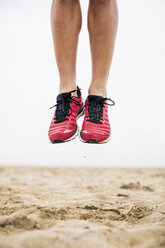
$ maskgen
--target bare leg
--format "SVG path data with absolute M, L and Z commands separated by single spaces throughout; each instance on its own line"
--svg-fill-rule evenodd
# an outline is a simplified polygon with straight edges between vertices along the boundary
M 118 22 L 118 13 L 117 4 L 116 0 L 90 0 L 89 4 L 88 15 L 88 27 L 90 39 L 91 52 L 92 60 L 92 79 L 89 90 L 89 94 L 98 95 L 102 95 L 100 96 L 106 97 L 107 93 L 106 90 L 106 86 L 113 54 Z
M 79 0 L 53 0 L 51 12 L 51 16 L 52 30 L 56 59 L 58 67 L 60 78 L 60 92 L 65 92 L 70 91 L 76 89 L 76 56 L 77 52 L 78 38 L 81 27 L 81 12 Z

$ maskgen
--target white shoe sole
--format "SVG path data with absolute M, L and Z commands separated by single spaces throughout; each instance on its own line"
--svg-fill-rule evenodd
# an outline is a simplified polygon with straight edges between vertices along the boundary
M 84 140 L 81 136 L 81 132 L 79 136 L 80 141 L 84 143 L 88 143 L 89 145 L 89 143 L 96 144 L 103 144 L 109 142 L 111 138 L 111 135 L 106 139 L 102 141 L 99 142 L 95 139 Z

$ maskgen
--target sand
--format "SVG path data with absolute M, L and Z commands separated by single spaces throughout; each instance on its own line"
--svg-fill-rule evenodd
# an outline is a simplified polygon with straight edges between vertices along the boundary
M 132 169 L 90 168 L 24 168 L 0 167 L 0 248 L 127 248 L 131 247 L 142 248 L 161 248 L 165 247 L 165 169 Z

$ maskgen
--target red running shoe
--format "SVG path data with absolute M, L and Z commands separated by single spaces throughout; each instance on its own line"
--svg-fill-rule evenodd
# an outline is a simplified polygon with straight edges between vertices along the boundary
M 111 130 L 109 121 L 108 116 L 108 107 L 107 105 L 113 106 L 116 103 L 109 98 L 104 98 L 101 96 L 93 95 L 89 95 L 86 100 L 85 105 L 85 115 L 80 136 L 80 140 L 84 142 L 91 143 L 107 143 L 110 137 L 110 132 Z M 107 104 L 107 100 L 111 101 L 113 103 L 111 104 Z
M 77 86 L 77 90 L 69 91 L 71 92 L 62 93 L 57 96 L 57 104 L 51 107 L 51 108 L 56 107 L 56 109 L 54 115 L 52 119 L 48 133 L 49 138 L 52 143 L 60 143 L 72 140 L 73 139 L 78 135 L 77 118 L 83 115 L 83 100 L 81 96 L 81 92 L 79 88 Z M 73 96 L 71 96 L 72 93 L 77 91 L 77 97 Z

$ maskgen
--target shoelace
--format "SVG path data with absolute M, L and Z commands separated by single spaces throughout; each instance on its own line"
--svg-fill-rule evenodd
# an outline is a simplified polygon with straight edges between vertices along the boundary
M 115 102 L 110 98 L 104 98 L 100 99 L 94 98 L 93 100 L 88 102 L 84 107 L 88 106 L 88 113 L 87 118 L 90 118 L 86 121 L 94 122 L 92 123 L 102 124 L 101 120 L 103 120 L 103 109 L 104 105 L 108 105 L 111 106 L 115 105 Z M 112 102 L 112 104 L 110 104 L 104 101 L 106 101 L 107 100 Z
M 76 100 L 69 96 L 65 95 L 63 95 L 61 100 L 57 100 L 57 104 L 53 105 L 55 106 L 50 107 L 50 109 L 57 106 L 57 108 L 55 112 L 54 123 L 57 123 L 62 122 L 66 120 L 70 120 L 65 116 L 70 116 L 73 112 L 72 108 L 71 108 L 70 103 L 73 103 L 80 106 L 80 103 Z M 77 91 L 78 90 L 75 90 L 68 92 L 68 95 L 72 93 Z M 71 113 L 70 111 L 71 110 Z

